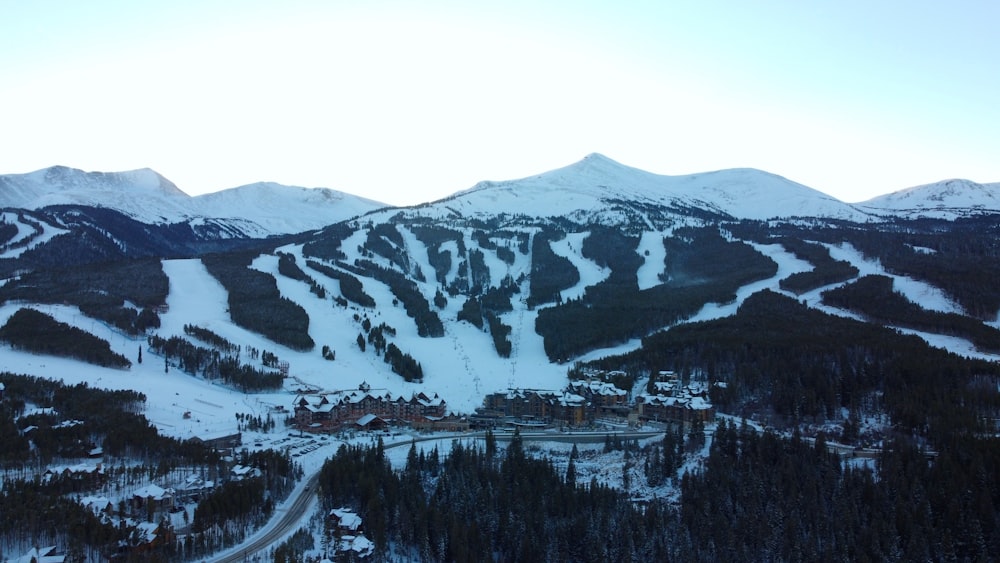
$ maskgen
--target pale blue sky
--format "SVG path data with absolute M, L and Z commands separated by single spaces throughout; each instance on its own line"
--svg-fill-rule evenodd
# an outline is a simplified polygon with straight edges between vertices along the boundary
M 409 204 L 440 198 L 484 180 L 513 179 L 569 164 L 593 151 L 658 174 L 681 174 L 735 167 L 762 168 L 851 202 L 911 186 L 959 176 L 981 182 L 1000 182 L 1000 3 L 991 0 L 923 1 L 876 0 L 802 1 L 783 0 L 678 2 L 514 1 L 498 2 L 289 0 L 277 2 L 205 0 L 190 2 L 0 0 L 0 173 L 26 172 L 55 164 L 105 171 L 152 167 L 192 195 L 259 181 L 329 187 L 393 204 Z

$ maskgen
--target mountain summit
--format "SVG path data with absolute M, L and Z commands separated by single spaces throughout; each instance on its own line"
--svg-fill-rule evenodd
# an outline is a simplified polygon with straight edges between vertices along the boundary
M 851 205 L 777 175 L 754 169 L 734 169 L 696 174 L 672 176 L 655 174 L 621 164 L 603 155 L 594 153 L 571 165 L 538 175 L 516 180 L 483 182 L 446 200 L 448 207 L 459 212 L 473 214 L 480 210 L 494 213 L 498 211 L 533 216 L 555 216 L 602 211 L 615 201 L 627 200 L 634 203 L 658 205 L 687 209 L 694 208 L 735 218 L 758 219 L 798 216 L 825 217 L 863 221 L 868 215 Z
M 189 223 L 194 226 L 211 222 L 232 236 L 260 237 L 301 232 L 320 228 L 385 206 L 381 203 L 326 188 L 307 188 L 270 183 L 258 183 L 195 197 L 189 196 L 168 179 L 149 168 L 123 172 L 88 172 L 63 166 L 56 166 L 24 174 L 0 175 L 0 207 L 36 210 L 52 206 L 82 206 L 112 209 L 146 224 Z
M 1000 183 L 981 184 L 964 179 L 950 179 L 934 183 L 912 187 L 874 198 L 857 204 L 876 213 L 909 216 L 925 216 L 951 219 L 960 216 L 985 212 L 1000 212 Z
M 36 209 L 52 205 L 90 205 L 117 208 L 121 206 L 135 207 L 136 212 L 165 205 L 169 209 L 190 198 L 174 184 L 156 172 L 147 168 L 121 172 L 88 172 L 63 166 L 55 166 L 24 174 L 0 175 L 0 206 Z M 132 205 L 144 201 L 144 205 Z

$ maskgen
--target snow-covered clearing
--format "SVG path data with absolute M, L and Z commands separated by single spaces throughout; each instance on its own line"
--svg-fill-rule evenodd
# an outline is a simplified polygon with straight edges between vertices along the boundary
M 665 270 L 666 249 L 663 240 L 669 235 L 671 231 L 647 231 L 642 234 L 637 250 L 638 254 L 644 261 L 637 271 L 638 285 L 640 290 L 648 289 L 661 284 L 660 276 Z
M 14 259 L 19 257 L 25 252 L 51 240 L 55 236 L 68 233 L 69 231 L 44 223 L 38 223 L 42 231 L 37 237 L 28 244 L 24 244 L 25 240 L 34 235 L 36 231 L 36 227 L 21 220 L 17 213 L 7 211 L 0 214 L 4 222 L 15 225 L 18 231 L 16 235 L 8 242 L 0 246 L 0 259 Z
M 583 241 L 590 235 L 590 231 L 579 233 L 571 233 L 561 240 L 551 242 L 550 245 L 554 253 L 569 260 L 578 271 L 580 280 L 578 284 L 561 292 L 562 301 L 582 298 L 587 287 L 595 285 L 606 279 L 610 274 L 610 269 L 601 267 L 592 261 L 582 256 Z
M 893 288 L 911 301 L 926 309 L 949 313 L 962 313 L 961 308 L 941 290 L 924 282 L 903 276 L 887 273 L 879 261 L 865 258 L 862 253 L 849 244 L 845 243 L 840 245 L 833 245 L 825 244 L 834 259 L 847 261 L 859 269 L 860 276 L 871 275 L 881 275 L 891 277 L 893 281 Z

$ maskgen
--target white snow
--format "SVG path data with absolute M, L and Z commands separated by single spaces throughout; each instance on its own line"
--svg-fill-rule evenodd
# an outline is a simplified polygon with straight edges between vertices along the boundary
M 884 215 L 889 214 L 907 217 L 929 217 L 951 219 L 985 212 L 1000 213 L 1000 183 L 982 184 L 963 179 L 952 179 L 909 188 L 879 196 L 856 205 L 871 212 Z
M 642 234 L 637 250 L 640 256 L 644 260 L 637 272 L 639 290 L 649 289 L 661 284 L 660 275 L 664 273 L 665 269 L 666 250 L 663 240 L 668 237 L 671 231 L 647 231 Z
M 223 222 L 235 226 L 248 235 L 263 237 L 317 229 L 386 206 L 378 202 L 326 188 L 307 188 L 270 183 L 251 184 L 196 197 L 189 196 L 168 180 L 150 169 L 122 172 L 90 172 L 64 167 L 52 167 L 25 174 L 0 175 L 0 207 L 35 209 L 59 204 L 94 206 L 114 209 L 142 222 L 153 224 L 190 221 L 194 224 L 203 224 L 207 221 Z
M 11 259 L 20 257 L 26 251 L 48 242 L 54 237 L 63 234 L 67 234 L 69 231 L 41 222 L 36 222 L 43 231 L 26 245 L 24 241 L 35 234 L 35 227 L 22 221 L 17 213 L 11 212 L 3 212 L 2 217 L 5 222 L 15 225 L 19 232 L 9 241 L 0 247 L 0 259 Z
M 765 219 L 774 217 L 807 216 L 830 217 L 863 221 L 868 218 L 868 214 L 825 194 L 775 175 L 752 169 L 737 169 L 678 176 L 657 175 L 620 164 L 600 154 L 591 154 L 579 162 L 566 167 L 523 179 L 497 182 L 482 182 L 441 202 L 449 208 L 465 215 L 494 214 L 500 211 L 537 217 L 568 216 L 583 212 L 589 215 L 605 215 L 608 210 L 608 200 L 632 200 L 639 203 L 692 206 L 728 214 L 738 218 Z
M 582 298 L 587 287 L 595 285 L 605 280 L 610 274 L 610 270 L 599 266 L 582 255 L 583 241 L 590 235 L 590 231 L 579 233 L 571 233 L 561 240 L 550 242 L 550 246 L 554 253 L 569 260 L 576 269 L 580 277 L 578 284 L 561 292 L 562 301 Z
M 858 268 L 861 276 L 870 275 L 881 275 L 893 278 L 893 289 L 913 302 L 928 310 L 950 313 L 961 313 L 960 307 L 941 290 L 924 282 L 903 276 L 887 273 L 879 261 L 865 258 L 862 253 L 849 244 L 845 243 L 840 245 L 826 245 L 834 259 L 847 261 Z

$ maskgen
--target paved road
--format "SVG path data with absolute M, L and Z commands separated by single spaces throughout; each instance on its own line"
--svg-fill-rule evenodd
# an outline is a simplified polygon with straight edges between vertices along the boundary
M 293 531 L 298 525 L 311 507 L 315 498 L 315 491 L 319 476 L 319 471 L 307 478 L 306 485 L 287 508 L 275 512 L 275 516 L 279 520 L 270 530 L 258 537 L 253 537 L 229 555 L 219 557 L 211 560 L 228 563 L 237 563 L 245 560 L 247 556 L 256 554 L 277 543 L 280 538 Z
M 298 495 L 286 509 L 276 510 L 274 517 L 278 519 L 271 529 L 259 536 L 253 536 L 227 555 L 207 559 L 221 563 L 240 563 L 248 557 L 262 551 L 275 544 L 283 537 L 295 530 L 315 501 L 319 472 L 308 477 L 305 487 L 300 490 Z M 574 433 L 570 432 L 560 433 L 542 432 L 521 434 L 524 441 L 554 441 L 588 443 L 603 442 L 608 434 L 616 435 L 624 439 L 642 439 L 655 436 L 663 432 L 615 432 Z M 482 438 L 485 434 L 481 432 L 449 435 L 438 435 L 418 436 L 413 439 L 384 445 L 385 449 L 407 446 L 414 442 L 455 439 Z M 496 433 L 497 441 L 509 441 L 512 433 Z

